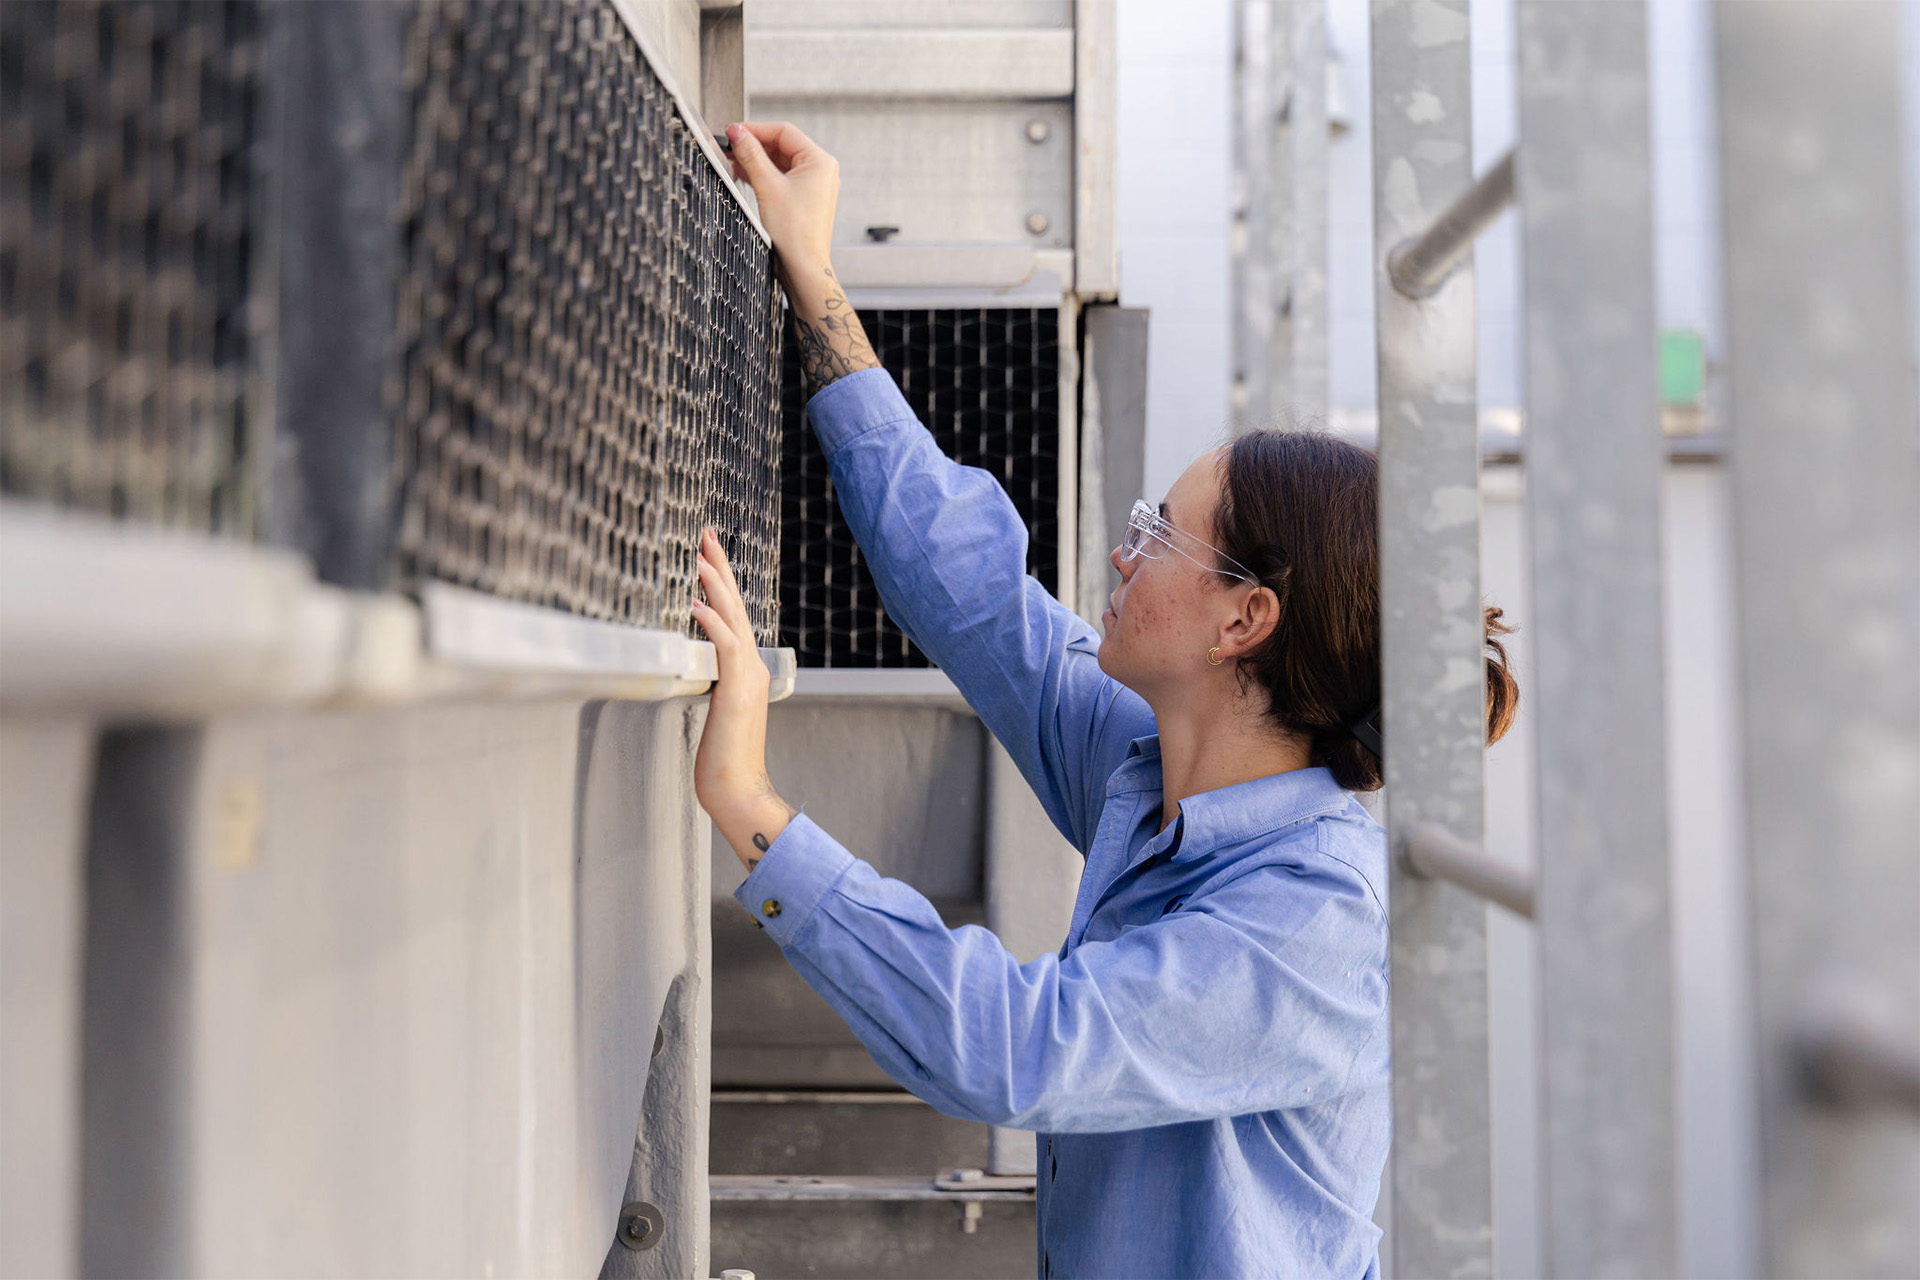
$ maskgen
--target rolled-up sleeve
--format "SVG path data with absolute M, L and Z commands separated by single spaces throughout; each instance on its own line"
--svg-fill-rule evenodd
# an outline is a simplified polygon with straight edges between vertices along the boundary
M 1056 826 L 1084 852 L 1092 842 L 1107 777 L 1124 756 L 1130 740 L 1153 732 L 1152 714 L 1143 701 L 1099 670 L 1097 633 L 1026 573 L 1027 530 L 1007 494 L 987 471 L 959 465 L 942 454 L 885 370 L 873 369 L 846 376 L 818 392 L 808 404 L 809 421 L 828 459 L 839 507 L 861 549 L 889 615 L 950 678 L 1018 765 Z
M 1337 860 L 1307 856 L 1285 863 L 1263 862 L 1153 923 L 1021 966 L 989 931 L 971 925 L 949 931 L 925 897 L 901 882 L 881 877 L 804 816 L 794 818 L 736 892 L 805 979 L 843 1017 L 884 1069 L 908 1089 L 951 1116 L 1054 1133 L 1118 1131 L 1314 1104 L 1345 1091 L 1363 1051 L 1385 1034 L 1385 918 L 1364 879 Z

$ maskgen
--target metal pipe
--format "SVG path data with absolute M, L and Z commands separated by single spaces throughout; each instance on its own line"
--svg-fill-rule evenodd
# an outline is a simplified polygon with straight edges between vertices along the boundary
M 1807 1095 L 1818 1102 L 1844 1109 L 1858 1109 L 1887 1103 L 1920 1114 L 1920 1046 L 1883 1020 L 1867 1016 L 1861 1009 L 1836 1007 L 1814 1017 L 1802 1028 L 1795 1047 L 1800 1078 Z
M 1409 835 L 1404 852 L 1405 865 L 1417 875 L 1448 882 L 1530 920 L 1534 917 L 1535 886 L 1532 874 L 1489 857 L 1481 848 L 1458 839 L 1439 826 L 1431 823 L 1418 825 Z
M 1425 299 L 1437 292 L 1461 259 L 1470 251 L 1479 234 L 1514 202 L 1514 154 L 1510 151 L 1455 200 L 1424 232 L 1401 241 L 1388 253 L 1387 268 L 1390 282 L 1400 294 L 1413 299 Z

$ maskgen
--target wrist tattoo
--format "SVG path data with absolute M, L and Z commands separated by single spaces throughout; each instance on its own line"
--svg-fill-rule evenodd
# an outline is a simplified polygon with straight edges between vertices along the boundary
M 880 366 L 855 311 L 829 268 L 825 274 L 834 282 L 820 315 L 809 318 L 798 311 L 794 312 L 803 379 L 810 394 L 853 372 Z
M 769 842 L 764 834 L 756 832 L 752 837 L 752 843 L 763 853 L 767 852 L 769 848 Z

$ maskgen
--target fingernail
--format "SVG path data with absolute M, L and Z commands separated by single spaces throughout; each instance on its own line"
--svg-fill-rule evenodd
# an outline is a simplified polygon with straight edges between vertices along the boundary
M 744 130 L 742 125 L 738 123 L 728 124 L 726 134 L 730 141 L 737 141 Z

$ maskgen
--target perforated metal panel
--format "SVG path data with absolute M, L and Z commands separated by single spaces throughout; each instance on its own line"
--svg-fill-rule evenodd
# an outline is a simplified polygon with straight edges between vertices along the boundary
M 272 312 L 251 304 L 257 281 L 252 206 L 257 194 L 252 151 L 262 93 L 260 11 L 250 0 L 118 4 L 11 0 L 0 5 L 0 492 L 138 520 L 244 536 L 255 527 L 258 502 L 251 471 L 259 446 L 260 404 L 250 385 L 251 349 L 271 336 Z
M 949 458 L 989 471 L 1007 490 L 1029 533 L 1027 568 L 1049 591 L 1056 590 L 1060 529 L 1058 517 L 1059 454 L 1058 311 L 1048 309 L 914 310 L 862 311 L 860 316 L 881 362 L 899 383 L 909 404 Z M 782 481 L 781 643 L 795 648 L 802 667 L 926 667 L 929 660 L 887 616 L 869 571 L 838 509 L 826 460 L 805 421 L 796 343 L 788 342 L 784 377 L 785 457 Z
M 415 141 L 405 180 L 406 273 L 400 309 L 405 361 L 400 431 L 406 480 L 399 548 L 402 578 L 434 577 L 578 613 L 678 630 L 688 626 L 698 530 L 707 521 L 721 527 L 763 642 L 772 643 L 778 547 L 776 406 L 780 328 L 769 253 L 706 159 L 610 5 L 528 5 L 507 1 L 424 6 L 410 42 L 408 78 L 415 102 Z

